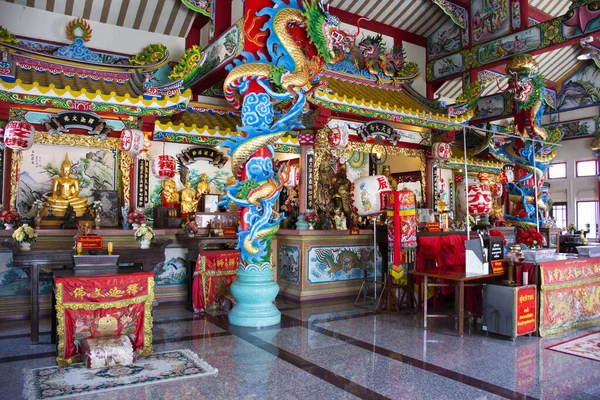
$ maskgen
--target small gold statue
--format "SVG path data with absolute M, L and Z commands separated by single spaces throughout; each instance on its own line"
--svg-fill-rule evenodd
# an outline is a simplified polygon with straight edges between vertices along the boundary
M 78 217 L 82 216 L 85 212 L 87 205 L 87 198 L 79 196 L 80 188 L 79 180 L 70 176 L 72 166 L 67 153 L 64 160 L 61 165 L 61 176 L 53 179 L 52 188 L 52 195 L 48 197 L 45 211 L 46 215 L 49 207 L 51 207 L 55 216 L 60 217 L 64 216 L 68 206 L 71 205 L 73 209 Z
M 201 199 L 204 194 L 209 194 L 211 190 L 210 184 L 208 181 L 208 176 L 205 174 L 201 174 L 200 177 L 200 181 L 198 182 L 197 189 L 197 196 L 198 200 L 202 200 Z
M 172 179 L 168 179 L 164 181 L 162 193 L 162 206 L 170 208 L 178 207 L 180 202 L 180 197 L 176 187 L 176 182 Z
M 388 180 L 393 191 L 397 191 L 398 189 L 397 188 L 398 184 L 396 180 L 391 176 L 391 172 L 390 167 L 389 165 L 383 165 L 382 172 L 382 173 Z
M 191 214 L 195 213 L 197 209 L 198 201 L 196 198 L 196 194 L 195 190 L 191 188 L 191 182 L 187 181 L 185 184 L 185 188 L 181 191 L 181 203 L 180 210 L 182 214 L 182 218 L 186 214 Z
M 237 182 L 237 178 L 233 175 L 232 175 L 228 177 L 226 186 L 234 186 Z

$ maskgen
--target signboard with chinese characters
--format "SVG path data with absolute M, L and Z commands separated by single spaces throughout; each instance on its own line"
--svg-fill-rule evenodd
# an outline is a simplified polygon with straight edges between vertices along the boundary
M 213 147 L 209 146 L 199 146 L 184 150 L 176 156 L 181 183 L 185 183 L 190 172 L 187 165 L 194 163 L 197 159 L 204 159 L 208 160 L 210 164 L 220 169 L 226 164 L 229 158 Z
M 145 208 L 150 201 L 149 194 L 149 160 L 138 159 L 137 188 L 137 195 L 136 208 Z
M 424 129 L 419 131 L 413 130 L 403 129 L 404 126 L 409 127 L 408 125 L 402 125 L 402 127 L 395 127 L 388 123 L 379 121 L 374 121 L 364 124 L 356 122 L 335 119 L 331 119 L 327 126 L 334 126 L 341 130 L 345 130 L 354 136 L 358 135 L 362 141 L 367 141 L 379 137 L 389 142 L 390 144 L 395 145 L 399 142 L 426 145 L 431 145 L 431 135 L 429 130 Z
M 89 134 L 97 136 L 104 139 L 113 131 L 102 118 L 96 114 L 91 112 L 73 111 L 59 111 L 56 115 L 52 115 L 47 119 L 42 121 L 42 124 L 50 134 L 55 134 L 65 132 L 69 132 L 69 128 L 77 128 L 86 130 Z
M 315 184 L 314 186 L 315 159 L 314 154 L 306 154 L 306 172 L 307 176 L 306 195 L 307 202 L 306 203 L 306 208 L 309 210 L 313 210 L 314 208 Z

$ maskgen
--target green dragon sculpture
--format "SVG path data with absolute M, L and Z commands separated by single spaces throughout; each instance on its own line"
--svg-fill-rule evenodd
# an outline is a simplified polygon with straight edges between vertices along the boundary
M 368 36 L 360 42 L 358 46 L 362 53 L 365 66 L 368 72 L 376 76 L 376 80 L 377 84 L 382 84 L 384 77 L 389 78 L 396 85 L 401 82 L 414 80 L 420 75 L 418 65 L 413 62 L 405 62 L 406 56 L 405 52 L 402 46 L 394 46 L 391 52 L 386 51 L 386 47 L 381 34 L 375 36 Z

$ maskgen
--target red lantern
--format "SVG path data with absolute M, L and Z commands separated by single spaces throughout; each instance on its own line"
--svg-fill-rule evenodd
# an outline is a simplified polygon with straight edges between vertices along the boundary
M 486 184 L 472 184 L 468 186 L 468 209 L 470 214 L 485 214 L 490 212 L 492 208 L 492 197 L 489 186 Z
M 437 142 L 439 143 L 434 143 L 432 147 L 432 154 L 434 159 L 437 160 L 447 160 L 450 158 L 451 154 L 450 146 L 448 143 L 442 142 Z
M 152 161 L 152 172 L 154 176 L 160 179 L 165 179 L 174 177 L 176 173 L 177 166 L 175 157 L 168 155 L 163 155 L 156 156 Z
M 141 130 L 133 129 L 124 129 L 121 134 L 120 141 L 120 146 L 121 150 L 126 152 L 133 157 L 137 156 L 144 148 L 144 142 L 145 138 L 144 134 Z
M 379 175 L 360 178 L 352 182 L 351 197 L 353 204 L 354 211 L 359 215 L 363 216 L 376 215 L 386 211 L 387 207 L 387 196 L 392 190 L 388 179 L 383 175 Z
M 27 122 L 11 121 L 5 126 L 4 137 L 4 144 L 9 148 L 15 150 L 27 150 L 31 148 L 33 144 L 35 129 L 33 125 Z

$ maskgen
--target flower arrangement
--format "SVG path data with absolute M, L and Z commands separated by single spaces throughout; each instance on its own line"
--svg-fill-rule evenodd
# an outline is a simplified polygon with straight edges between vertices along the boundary
M 542 247 L 544 238 L 541 233 L 537 232 L 536 228 L 530 228 L 524 231 L 519 230 L 516 239 L 516 243 L 523 244 L 528 247 L 533 249 Z
M 130 213 L 129 214 L 127 218 L 127 223 L 130 224 L 137 224 L 141 225 L 146 223 L 146 218 L 143 212 L 136 210 L 135 210 Z
M 503 245 L 506 246 L 506 242 L 505 235 L 501 232 L 500 231 L 491 229 L 490 231 L 489 229 L 489 234 L 490 236 L 494 236 L 501 237 L 503 241 Z
M 148 227 L 144 222 L 135 232 L 134 234 L 135 240 L 139 242 L 146 241 L 152 241 L 155 237 L 155 235 L 152 228 Z
M 17 243 L 32 243 L 36 242 L 38 234 L 36 233 L 35 229 L 27 224 L 23 224 L 23 225 L 14 231 L 12 237 Z
M 16 211 L 12 210 L 3 210 L 5 211 L 0 212 L 0 222 L 3 223 L 9 224 L 13 224 L 19 221 L 20 220 L 20 216 Z
M 314 213 L 305 213 L 304 216 L 304 220 L 309 223 L 314 224 L 318 223 L 319 222 L 319 218 L 318 214 Z
M 185 234 L 190 235 L 194 235 L 199 233 L 199 228 L 195 221 L 191 221 L 186 223 L 183 225 L 183 230 Z

